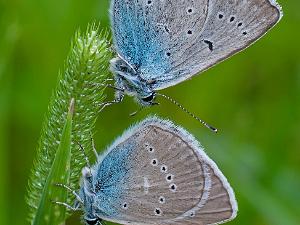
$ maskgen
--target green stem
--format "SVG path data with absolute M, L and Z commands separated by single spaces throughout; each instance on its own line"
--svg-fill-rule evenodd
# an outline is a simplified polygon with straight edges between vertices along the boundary
M 83 154 L 79 149 L 78 142 L 84 147 L 89 156 L 91 153 L 91 134 L 98 115 L 99 105 L 104 101 L 104 86 L 96 84 L 104 84 L 109 74 L 109 61 L 111 58 L 111 54 L 107 40 L 107 34 L 104 32 L 99 32 L 99 27 L 94 25 L 90 25 L 85 33 L 77 32 L 72 43 L 70 52 L 65 64 L 64 72 L 60 73 L 56 89 L 53 94 L 43 126 L 37 150 L 37 154 L 29 180 L 29 184 L 27 198 L 27 202 L 30 208 L 29 220 L 32 225 L 34 221 L 41 221 L 36 219 L 46 215 L 37 211 L 42 206 L 50 209 L 52 216 L 55 208 L 47 196 L 48 191 L 46 189 L 50 184 L 48 180 L 52 170 L 60 170 L 65 173 L 65 168 L 56 168 L 55 160 L 63 140 L 63 129 L 66 123 L 66 119 L 68 111 L 68 105 L 71 99 L 74 98 L 76 109 L 73 116 L 72 123 L 72 140 L 71 145 L 70 180 L 64 183 L 76 191 L 79 187 L 79 181 L 81 174 L 81 169 L 85 166 L 85 162 Z M 66 202 L 72 206 L 75 197 L 69 194 Z M 58 225 L 49 219 L 47 223 L 38 223 L 45 225 Z M 58 205 L 62 214 L 65 209 Z M 63 197 L 58 200 L 63 201 Z
M 66 202 L 68 193 L 67 193 L 66 189 L 55 186 L 55 184 L 66 184 L 69 182 L 70 174 L 71 147 L 72 121 L 74 110 L 74 99 L 71 99 L 69 110 L 64 128 L 62 134 L 62 138 L 55 156 L 54 161 L 44 187 L 41 200 L 32 225 L 47 224 L 60 224 L 65 221 L 66 213 L 66 208 L 61 207 L 57 204 L 53 203 L 53 201 Z M 52 204 L 49 203 L 52 202 Z

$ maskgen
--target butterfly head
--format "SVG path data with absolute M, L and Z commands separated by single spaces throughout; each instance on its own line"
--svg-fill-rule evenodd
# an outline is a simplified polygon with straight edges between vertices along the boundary
M 156 93 L 154 92 L 150 92 L 152 93 L 148 93 L 150 94 L 146 96 L 139 96 L 138 94 L 137 99 L 137 100 L 140 104 L 144 106 L 150 106 L 159 104 L 155 102 L 154 102 L 156 95 Z
M 155 105 L 158 104 L 154 102 L 156 95 L 156 93 L 152 90 L 151 85 L 155 82 L 154 80 L 146 81 L 142 79 L 136 69 L 120 57 L 111 60 L 111 69 L 115 76 L 116 85 L 119 89 L 124 90 L 125 93 L 136 98 L 136 101 L 143 106 L 148 106 Z

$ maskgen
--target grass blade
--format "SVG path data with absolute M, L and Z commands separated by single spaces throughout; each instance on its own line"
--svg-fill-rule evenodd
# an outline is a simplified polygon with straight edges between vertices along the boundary
M 54 161 L 52 166 L 44 188 L 39 206 L 35 217 L 32 225 L 47 224 L 60 224 L 65 221 L 66 215 L 66 208 L 60 206 L 51 202 L 54 201 L 66 202 L 68 193 L 67 193 L 66 189 L 57 187 L 54 185 L 58 183 L 65 184 L 69 183 L 70 173 L 71 147 L 72 121 L 73 114 L 74 110 L 74 99 L 72 99 L 70 105 L 69 110 L 64 128 L 62 134 L 62 138 L 55 156 Z

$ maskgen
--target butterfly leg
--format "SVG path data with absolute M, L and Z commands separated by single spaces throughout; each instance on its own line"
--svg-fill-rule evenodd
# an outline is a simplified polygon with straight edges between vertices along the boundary
M 114 79 L 112 78 L 108 78 L 103 81 L 105 82 L 110 81 L 114 81 Z
M 76 198 L 79 202 L 83 204 L 83 201 L 80 197 L 76 192 L 66 185 L 64 184 L 59 183 L 55 184 L 56 186 L 64 188 L 68 191 L 72 193 Z
M 137 110 L 129 114 L 129 116 L 133 117 L 134 116 L 141 112 L 145 107 L 141 106 L 143 107 L 141 107 Z
M 115 90 L 121 91 L 125 91 L 123 89 L 112 84 L 106 82 L 112 82 L 116 80 L 112 78 L 106 78 L 108 79 L 104 79 L 101 83 L 87 83 L 90 85 L 94 87 L 100 87 L 111 88 Z
M 93 133 L 90 133 L 91 137 L 92 148 L 93 152 L 96 157 L 97 160 L 98 158 L 98 154 L 97 150 L 95 146 L 94 140 L 92 134 Z
M 90 167 L 91 169 L 91 165 L 87 155 L 86 154 L 84 147 L 77 141 L 75 139 L 75 141 L 78 145 L 80 148 L 80 149 L 82 152 L 85 158 L 86 163 L 89 169 Z
M 73 207 L 64 202 L 54 201 L 52 201 L 52 203 L 63 206 L 70 210 L 76 212 L 74 211 L 78 211 L 81 209 L 77 206 L 78 207 Z
M 104 84 L 100 83 L 102 84 L 93 84 L 94 86 L 99 87 L 111 88 L 118 91 L 122 91 L 123 93 L 124 90 L 111 84 Z M 113 81 L 113 79 L 107 79 L 104 81 Z
M 123 100 L 124 96 L 123 90 L 121 91 L 118 90 L 116 93 L 116 98 L 114 100 L 102 103 L 101 105 L 100 103 L 100 108 L 99 112 L 102 112 L 104 109 L 106 107 L 113 104 L 119 103 Z

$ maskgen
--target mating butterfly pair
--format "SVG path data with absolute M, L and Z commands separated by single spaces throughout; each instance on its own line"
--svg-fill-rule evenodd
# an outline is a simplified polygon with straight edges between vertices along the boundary
M 201 225 L 222 223 L 235 218 L 237 211 L 237 204 L 232 189 L 226 179 L 216 165 L 204 152 L 202 148 L 192 135 L 168 121 L 155 118 L 149 118 L 129 130 L 111 146 L 92 168 L 84 168 L 79 195 L 74 192 L 77 198 L 76 209 L 84 210 L 84 219 L 87 224 L 100 224 L 102 219 L 123 224 L 159 224 L 164 225 L 182 224 Z M 156 91 L 177 84 L 203 71 L 247 47 L 262 36 L 279 21 L 282 15 L 280 6 L 273 0 L 111 0 L 111 17 L 114 42 L 118 55 L 111 63 L 111 68 L 114 73 L 117 91 L 115 100 L 107 103 L 103 106 L 122 101 L 125 94 L 134 96 L 141 105 L 154 105 Z

